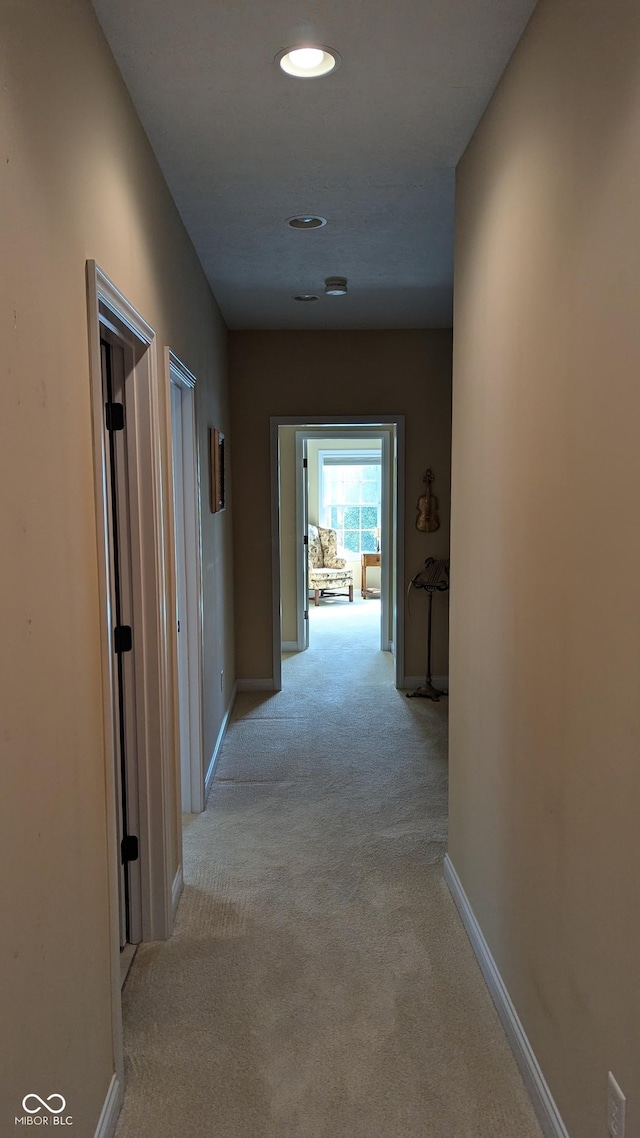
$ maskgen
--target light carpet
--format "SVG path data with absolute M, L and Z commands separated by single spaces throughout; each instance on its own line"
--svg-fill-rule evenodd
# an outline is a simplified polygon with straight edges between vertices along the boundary
M 379 602 L 349 602 L 346 598 L 311 608 L 311 649 L 284 660 L 282 693 L 245 693 L 238 698 L 205 814 L 187 819 L 185 830 L 185 887 L 172 940 L 140 947 L 124 992 L 127 1091 L 116 1138 L 542 1138 L 528 1097 L 441 873 L 446 831 L 446 704 L 409 699 L 392 688 L 392 659 L 378 650 Z

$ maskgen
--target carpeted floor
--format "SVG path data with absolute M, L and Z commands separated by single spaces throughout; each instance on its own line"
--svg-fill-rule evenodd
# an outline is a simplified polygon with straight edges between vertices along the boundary
M 391 658 L 378 651 L 379 603 L 369 600 L 349 605 L 345 598 L 311 610 L 311 650 L 283 661 L 283 692 L 243 694 L 238 698 L 205 814 L 185 820 L 185 887 L 172 940 L 140 947 L 124 992 L 127 1093 L 116 1138 L 541 1138 L 530 1103 L 440 871 L 446 833 L 446 704 L 407 699 L 393 689 Z

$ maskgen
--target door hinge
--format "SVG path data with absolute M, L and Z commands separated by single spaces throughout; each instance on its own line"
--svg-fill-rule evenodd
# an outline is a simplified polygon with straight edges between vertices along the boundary
M 125 835 L 121 842 L 121 854 L 122 864 L 138 860 L 139 854 L 139 844 L 137 836 L 131 835 Z
M 109 432 L 120 431 L 124 430 L 124 404 L 117 402 L 107 402 L 105 405 L 105 415 L 106 427 Z
M 128 652 L 132 650 L 132 630 L 130 626 L 117 626 L 114 630 L 114 652 L 119 653 Z
M 304 610 L 303 617 L 304 620 L 308 620 L 309 618 L 309 612 L 308 610 Z
M 307 469 L 308 463 L 306 458 L 304 458 L 303 461 L 303 469 Z
M 303 543 L 305 546 L 308 545 L 308 536 L 306 533 L 303 537 Z

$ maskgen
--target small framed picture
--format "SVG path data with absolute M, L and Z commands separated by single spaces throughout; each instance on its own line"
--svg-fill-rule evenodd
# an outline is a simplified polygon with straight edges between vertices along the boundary
M 225 509 L 225 437 L 222 432 L 214 428 L 209 428 L 210 471 L 210 509 L 212 513 L 220 512 Z

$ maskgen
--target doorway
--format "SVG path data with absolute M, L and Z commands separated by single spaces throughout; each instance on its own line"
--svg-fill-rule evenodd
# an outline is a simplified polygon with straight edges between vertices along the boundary
M 273 571 L 274 688 L 279 691 L 282 683 L 281 652 L 305 652 L 310 642 L 310 628 L 318 627 L 319 609 L 315 609 L 315 589 L 309 597 L 308 556 L 310 533 L 315 539 L 317 525 L 329 532 L 352 583 L 354 603 L 327 589 L 319 603 L 323 609 L 341 606 L 342 623 L 354 620 L 362 631 L 365 602 L 367 624 L 375 610 L 378 615 L 377 647 L 395 657 L 395 684 L 402 687 L 403 663 L 402 545 L 397 536 L 403 533 L 403 493 L 401 488 L 403 467 L 404 421 L 402 416 L 343 420 L 312 418 L 304 422 L 290 418 L 272 418 L 272 512 L 274 532 Z M 324 637 L 331 617 L 322 617 Z M 366 561 L 366 593 L 362 589 Z
M 333 551 L 328 560 L 339 562 L 352 583 L 348 589 L 351 605 L 375 596 L 380 603 L 366 606 L 378 616 L 380 650 L 389 652 L 391 645 L 389 614 L 391 610 L 389 588 L 391 581 L 388 557 L 392 544 L 390 497 L 389 432 L 347 431 L 328 427 L 317 431 L 295 430 L 296 474 L 296 527 L 295 540 L 297 577 L 296 588 L 288 594 L 283 580 L 281 601 L 283 649 L 302 651 L 309 646 L 314 625 L 318 627 L 316 608 L 334 605 L 346 594 L 344 580 L 334 589 L 315 588 L 313 564 L 324 565 L 323 544 L 328 538 Z M 296 612 L 297 645 L 288 644 L 287 630 L 294 608 Z M 281 509 L 281 540 L 284 546 L 288 519 Z M 287 440 L 287 427 L 280 430 L 281 456 Z M 342 616 L 347 620 L 355 615 L 349 608 Z M 317 585 L 323 583 L 321 573 Z
M 204 808 L 204 777 L 202 711 L 202 590 L 200 505 L 195 396 L 195 377 L 170 350 L 167 354 L 167 369 L 170 376 L 175 559 L 176 569 L 176 609 L 179 755 L 180 757 L 181 813 L 201 813 Z
M 109 582 L 109 598 L 114 620 L 113 636 L 115 679 L 113 714 L 115 731 L 114 775 L 116 790 L 117 847 L 120 853 L 118 869 L 119 939 L 121 952 L 142 940 L 142 908 L 139 851 L 140 816 L 139 812 L 136 674 L 137 656 L 134 634 L 141 624 L 139 568 L 134 559 L 132 536 L 137 497 L 135 454 L 135 412 L 127 379 L 132 370 L 132 348 L 112 324 L 102 320 L 100 327 L 102 394 L 104 409 L 104 443 L 107 460 L 107 516 L 111 555 Z
M 167 939 L 173 929 L 173 901 L 182 878 L 180 830 L 174 765 L 174 702 L 170 643 L 173 603 L 168 567 L 171 563 L 171 535 L 168 530 L 166 505 L 170 485 L 167 395 L 159 388 L 154 330 L 93 261 L 87 262 L 90 397 L 91 401 L 102 685 L 103 737 L 111 947 L 112 1034 L 116 1067 L 114 1095 L 123 1081 L 121 1002 L 122 965 L 139 941 Z

